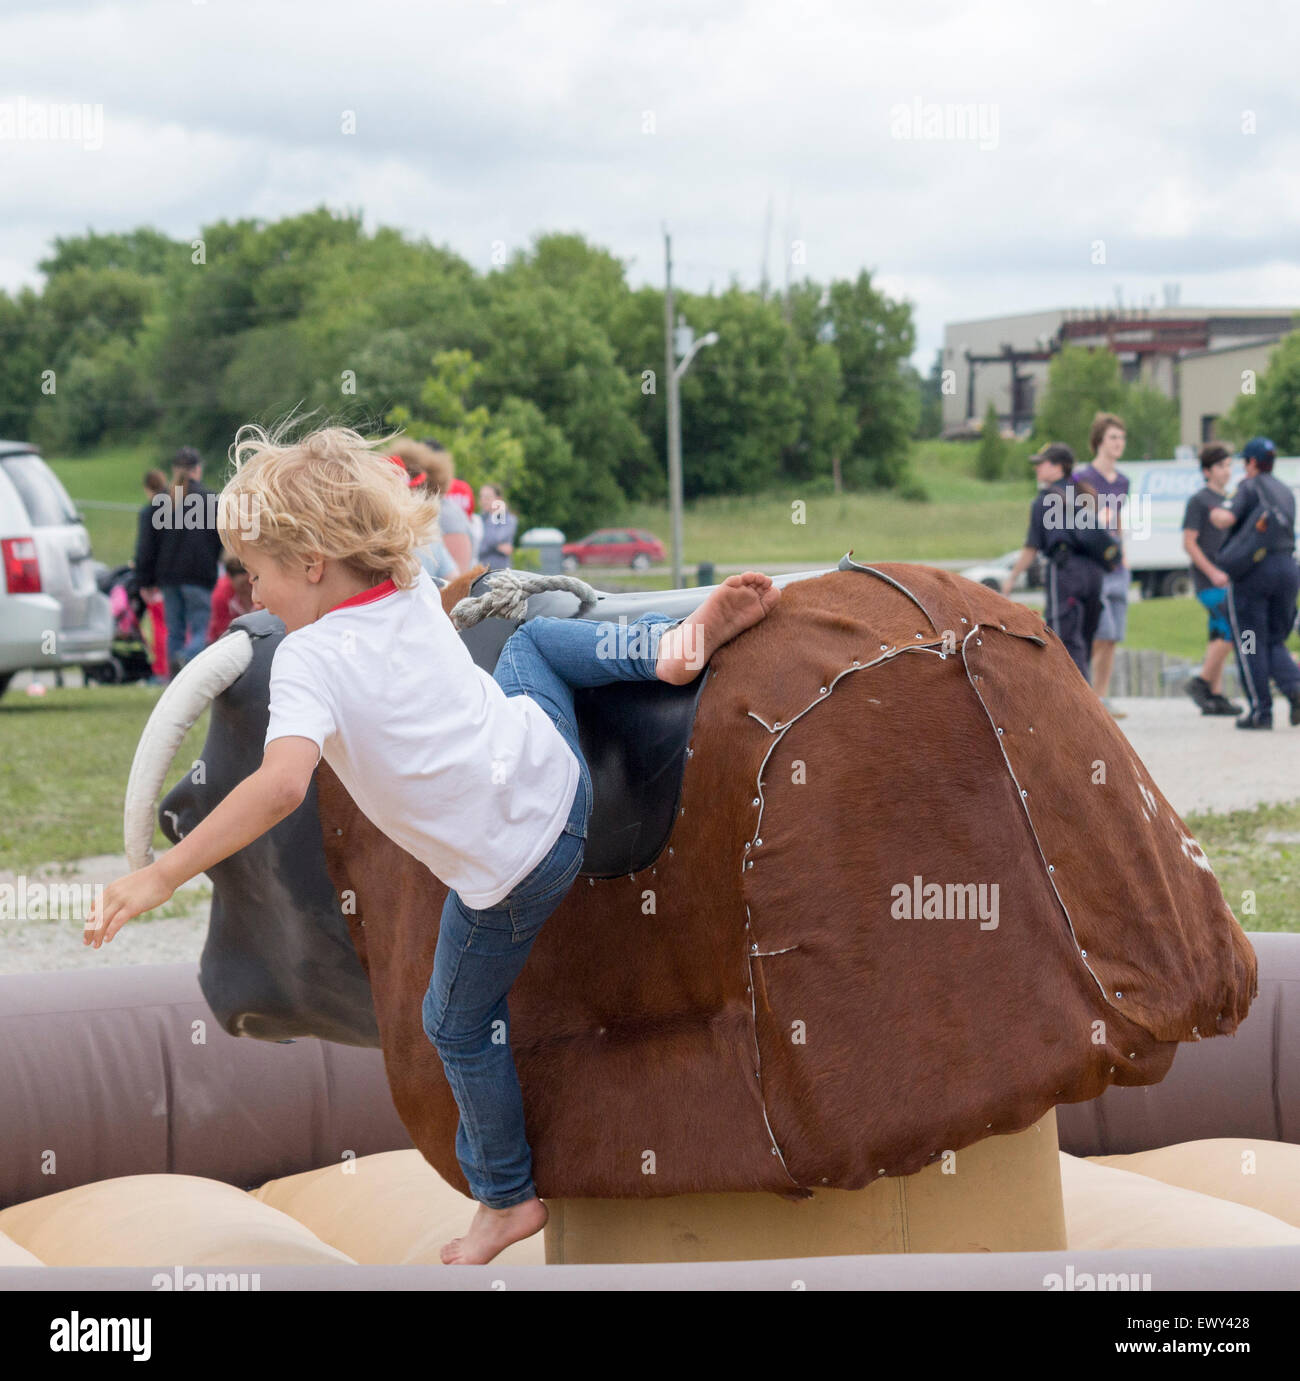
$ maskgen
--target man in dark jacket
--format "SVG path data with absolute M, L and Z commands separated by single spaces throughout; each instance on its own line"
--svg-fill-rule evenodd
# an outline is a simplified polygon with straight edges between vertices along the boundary
M 1272 524 L 1266 553 L 1249 571 L 1229 584 L 1228 608 L 1243 685 L 1250 699 L 1250 711 L 1235 722 L 1240 729 L 1272 729 L 1272 680 L 1290 703 L 1290 724 L 1300 726 L 1300 668 L 1284 646 L 1296 619 L 1297 594 L 1300 590 L 1300 570 L 1294 557 L 1296 504 L 1294 492 L 1274 476 L 1275 447 L 1270 440 L 1256 436 L 1241 450 L 1247 472 L 1229 507 L 1215 510 L 1209 515 L 1216 526 L 1227 530 L 1225 548 L 1264 498 L 1283 519 L 1282 525 Z
M 1047 595 L 1044 620 L 1060 639 L 1086 681 L 1090 681 L 1092 643 L 1102 614 L 1103 565 L 1080 550 L 1074 533 L 1080 516 L 1078 499 L 1085 494 L 1092 505 L 1093 526 L 1104 520 L 1097 515 L 1095 490 L 1066 484 L 1074 471 L 1075 457 L 1069 445 L 1053 443 L 1031 458 L 1040 488 L 1032 503 L 1026 542 L 1004 584 L 1003 593 L 1010 596 L 1020 575 L 1041 552 L 1045 560 Z
M 1200 463 L 1205 485 L 1188 499 L 1183 520 L 1183 546 L 1190 560 L 1195 596 L 1208 613 L 1207 647 L 1201 671 L 1185 684 L 1184 690 L 1205 715 L 1240 715 L 1243 709 L 1222 694 L 1224 666 L 1234 644 L 1227 606 L 1229 578 L 1212 560 L 1226 537 L 1226 530 L 1214 524 L 1211 513 L 1227 504 L 1225 497 L 1232 470 L 1232 453 L 1227 445 L 1215 442 L 1200 448 Z
M 155 586 L 164 600 L 170 676 L 206 646 L 206 632 L 210 620 L 212 591 L 216 584 L 222 548 L 216 525 L 218 496 L 201 484 L 202 460 L 196 449 L 184 446 L 172 460 L 172 487 L 154 498 L 148 521 L 140 521 L 134 565 L 146 600 Z

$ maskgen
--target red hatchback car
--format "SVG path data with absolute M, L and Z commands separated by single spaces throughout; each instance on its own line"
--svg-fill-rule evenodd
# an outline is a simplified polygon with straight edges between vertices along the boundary
M 651 565 L 665 561 L 665 550 L 661 542 L 651 534 L 642 530 L 620 528 L 598 530 L 577 542 L 565 544 L 562 549 L 563 566 L 566 571 L 574 571 L 581 565 L 617 566 L 628 565 L 634 570 L 643 571 Z

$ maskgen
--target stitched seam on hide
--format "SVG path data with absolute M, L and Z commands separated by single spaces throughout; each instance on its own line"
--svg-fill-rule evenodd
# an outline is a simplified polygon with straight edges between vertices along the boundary
M 784 1156 L 776 1140 L 768 1115 L 762 1077 L 761 1052 L 758 1038 L 756 1008 L 756 981 L 749 944 L 746 942 L 745 951 L 751 1001 L 751 1032 L 754 1045 L 756 1081 L 758 1085 L 757 1093 L 761 1113 L 771 1146 L 792 1185 L 802 1188 L 790 1172 Z M 749 906 L 746 902 L 746 930 L 749 934 Z
M 938 625 L 919 598 L 899 581 L 874 567 L 854 562 L 849 554 L 844 559 L 849 562 L 849 568 L 873 575 L 891 585 L 907 596 L 921 611 L 934 629 L 938 630 Z
M 853 562 L 849 555 L 844 558 L 849 561 L 849 568 L 871 573 L 892 585 L 907 596 L 923 613 L 934 629 L 938 630 L 939 625 L 916 595 L 900 582 L 874 567 L 866 566 Z M 1020 637 L 1034 642 L 1041 646 L 1046 646 L 1046 640 L 1033 634 L 1020 634 L 1006 628 L 1005 624 L 999 623 L 1000 631 L 1007 632 L 1012 636 Z M 972 613 L 970 606 L 966 605 L 968 613 Z
M 971 670 L 965 654 L 967 641 L 981 628 L 977 623 L 962 641 L 962 663 L 970 685 L 994 732 L 994 737 L 1009 775 L 1016 790 L 1018 798 L 1042 862 L 1045 876 L 1059 904 L 1080 961 L 1093 978 L 1107 1006 L 1113 1007 L 1105 988 L 1083 954 L 1068 910 L 1056 884 L 1054 873 L 1047 870 L 1049 865 L 1027 804 L 1027 797 L 1019 783 L 991 714 L 971 676 Z

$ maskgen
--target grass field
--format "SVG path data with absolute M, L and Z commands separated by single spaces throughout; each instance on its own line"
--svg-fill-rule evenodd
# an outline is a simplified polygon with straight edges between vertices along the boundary
M 37 699 L 10 691 L 0 702 L 0 732 L 5 748 L 0 758 L 0 859 L 6 869 L 19 870 L 40 862 L 122 852 L 122 798 L 138 738 L 162 689 L 136 685 L 54 689 Z M 181 744 L 167 780 L 169 788 L 201 753 L 209 714 L 206 710 Z M 168 841 L 156 828 L 155 847 L 164 847 Z

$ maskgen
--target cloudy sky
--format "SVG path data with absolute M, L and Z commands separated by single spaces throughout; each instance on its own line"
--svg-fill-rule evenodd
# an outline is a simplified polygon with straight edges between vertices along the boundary
M 632 282 L 663 282 L 662 226 L 672 230 L 676 280 L 693 290 L 757 284 L 766 257 L 768 279 L 849 277 L 865 267 L 916 305 L 919 364 L 927 367 L 946 322 L 1058 306 L 1141 302 L 1178 282 L 1183 305 L 1300 305 L 1300 102 L 1295 73 L 1300 7 L 1248 0 L 933 1 L 918 7 L 850 0 L 363 0 L 0 0 L 0 288 L 38 281 L 36 266 L 54 235 L 152 225 L 185 240 L 214 218 L 277 217 L 325 203 L 448 245 L 482 270 L 542 230 L 576 230 L 628 261 Z M 90 107 L 80 138 L 39 137 L 52 104 Z

